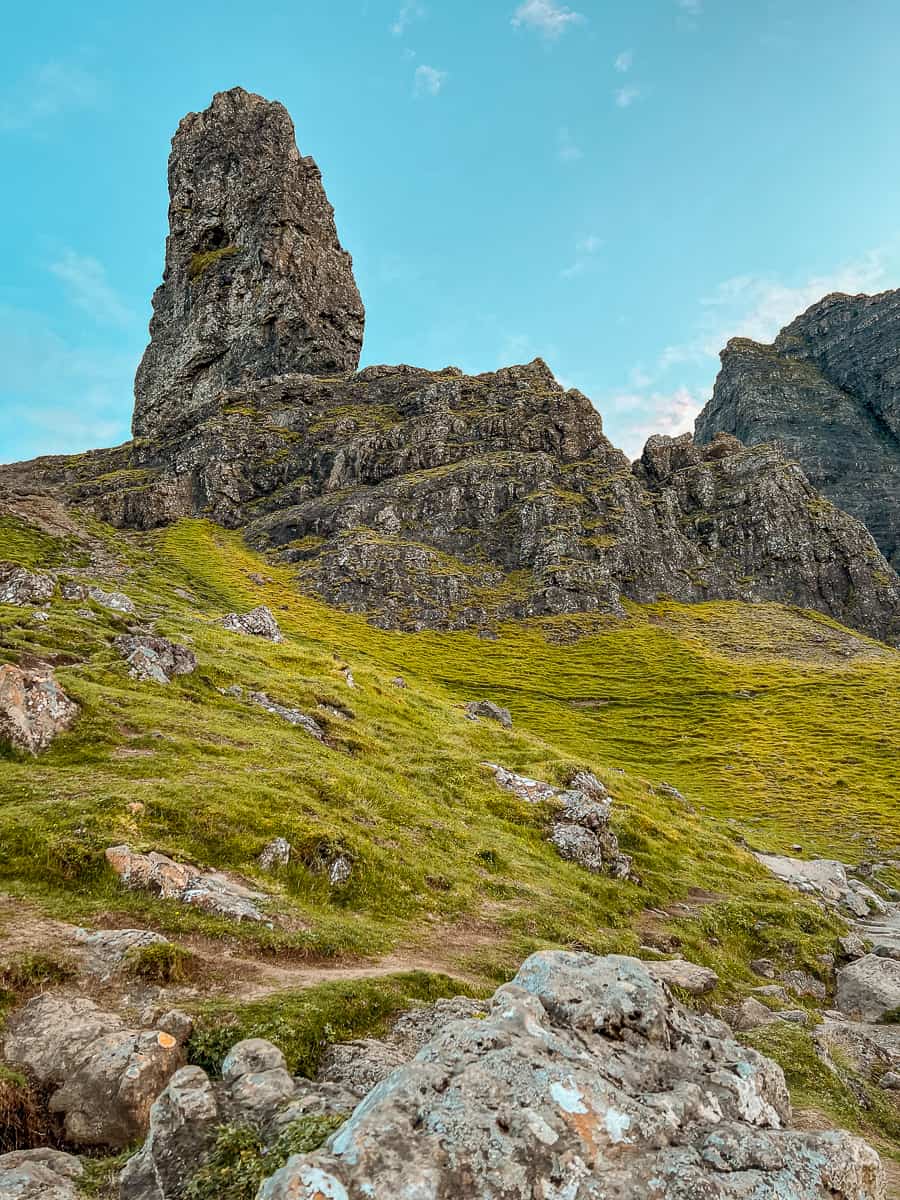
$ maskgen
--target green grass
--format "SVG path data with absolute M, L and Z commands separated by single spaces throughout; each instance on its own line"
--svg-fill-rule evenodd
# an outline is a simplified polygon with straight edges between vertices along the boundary
M 225 1000 L 202 1005 L 196 1014 L 194 1031 L 188 1047 L 189 1060 L 214 1075 L 220 1073 L 222 1061 L 232 1046 L 246 1038 L 259 1037 L 275 1043 L 284 1053 L 289 1071 L 313 1078 L 328 1044 L 381 1033 L 391 1018 L 417 1004 L 472 991 L 451 977 L 415 972 L 378 978 L 331 982 L 297 991 L 279 992 L 259 1001 L 241 1005 Z
M 145 982 L 161 985 L 183 982 L 189 973 L 192 957 L 189 951 L 170 942 L 134 947 L 125 955 L 124 965 L 128 974 Z
M 699 888 L 729 900 L 699 916 L 671 922 L 672 936 L 736 985 L 747 979 L 743 956 L 782 945 L 785 959 L 808 962 L 834 937 L 813 906 L 770 880 L 739 842 L 780 851 L 799 841 L 807 851 L 858 859 L 900 844 L 896 800 L 900 783 L 897 655 L 822 618 L 769 605 L 630 606 L 628 620 L 577 616 L 506 626 L 492 643 L 468 633 L 388 633 L 298 594 L 289 568 L 268 563 L 233 534 L 203 521 L 184 521 L 163 531 L 129 534 L 90 528 L 130 570 L 118 583 L 162 634 L 192 644 L 201 667 L 164 688 L 131 680 L 110 641 L 132 621 L 94 606 L 92 621 L 78 615 L 79 605 L 54 602 L 49 623 L 33 626 L 28 610 L 0 607 L 0 657 L 56 656 L 59 679 L 83 709 L 75 728 L 36 761 L 0 750 L 0 885 L 74 921 L 117 910 L 165 932 L 244 939 L 264 951 L 315 960 L 345 954 L 376 955 L 402 944 L 444 944 L 444 930 L 475 918 L 492 931 L 456 964 L 489 979 L 504 977 L 528 951 L 548 944 L 637 951 L 641 910 L 674 903 Z M 579 766 L 596 770 L 615 796 L 614 824 L 645 882 L 640 887 L 589 874 L 561 860 L 544 838 L 546 814 L 499 790 L 481 764 L 485 759 L 559 783 Z M 245 874 L 271 892 L 274 929 L 240 926 L 167 902 L 122 890 L 104 863 L 104 847 L 121 842 Z M 269 714 L 219 693 L 234 682 L 311 713 L 327 728 L 329 748 Z M 220 616 L 261 603 L 272 606 L 287 638 L 282 646 L 227 633 Z M 345 850 L 356 864 L 349 885 L 335 892 L 315 865 L 322 847 Z M 514 730 L 464 719 L 463 701 L 487 696 L 513 711 Z M 255 858 L 273 836 L 286 836 L 297 851 L 290 867 L 270 877 L 260 873 Z M 46 552 L 39 534 L 31 547 L 21 529 L 12 551 L 22 559 Z M 663 779 L 681 789 L 696 811 L 654 790 Z M 319 704 L 352 707 L 349 722 L 320 711 Z M 763 907 L 772 918 L 759 929 L 742 913 Z M 349 691 L 342 670 L 349 665 L 359 686 Z M 389 685 L 396 674 L 407 679 L 405 691 Z
M 235 256 L 239 253 L 239 248 L 233 244 L 221 248 L 204 252 L 195 253 L 190 261 L 188 274 L 191 281 L 196 281 L 212 266 L 223 259 Z

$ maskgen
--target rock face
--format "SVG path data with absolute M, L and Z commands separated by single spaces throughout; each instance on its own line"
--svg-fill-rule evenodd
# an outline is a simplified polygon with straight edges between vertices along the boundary
M 163 282 L 154 296 L 151 339 L 135 378 L 134 435 L 141 438 L 155 436 L 167 427 L 198 418 L 224 390 L 296 372 L 322 376 L 356 370 L 363 340 L 364 310 L 353 276 L 351 258 L 341 247 L 317 164 L 298 153 L 292 121 L 283 106 L 237 88 L 216 95 L 207 110 L 185 116 L 176 132 L 169 161 L 169 225 Z
M 722 366 L 712 398 L 696 422 L 697 441 L 706 442 L 721 429 L 749 444 L 778 441 L 802 466 L 811 483 L 837 505 L 867 525 L 887 560 L 897 569 L 900 565 L 900 290 L 872 296 L 832 294 L 817 303 L 781 331 L 771 346 L 744 339 L 732 339 L 722 353 Z
M 184 1063 L 184 1050 L 176 1038 L 166 1032 L 128 1028 L 118 1016 L 101 1010 L 90 1000 L 47 993 L 31 999 L 10 1023 L 3 1046 L 5 1060 L 14 1067 L 25 1069 L 38 1083 L 50 1091 L 49 1111 L 63 1116 L 66 1139 L 73 1144 L 122 1148 L 142 1137 L 147 1129 L 151 1105 L 172 1074 Z
M 34 754 L 46 749 L 57 736 L 71 727 L 78 713 L 78 707 L 65 693 L 56 679 L 52 669 L 45 664 L 23 669 L 6 663 L 0 667 L 0 739 L 21 750 Z
M 683 1011 L 636 959 L 545 951 L 527 960 L 512 983 L 498 990 L 486 1020 L 465 1020 L 449 1025 L 409 1063 L 382 1081 L 320 1153 L 293 1158 L 261 1187 L 258 1200 L 310 1200 L 323 1197 L 415 1196 L 425 1200 L 470 1196 L 485 1200 L 657 1198 L 663 1200 L 776 1196 L 815 1200 L 826 1194 L 838 1200 L 881 1200 L 884 1194 L 879 1156 L 863 1142 L 841 1133 L 811 1134 L 785 1131 L 791 1111 L 783 1075 L 776 1065 L 734 1041 L 724 1024 Z

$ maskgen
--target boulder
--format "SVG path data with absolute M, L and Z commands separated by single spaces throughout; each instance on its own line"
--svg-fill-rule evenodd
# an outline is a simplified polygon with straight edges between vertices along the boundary
M 703 995 L 713 990 L 719 982 L 718 975 L 711 969 L 680 959 L 646 962 L 644 966 L 651 977 L 657 981 L 680 989 L 694 996 Z
M 80 1192 L 79 1184 L 84 1172 L 82 1162 L 73 1156 L 54 1149 L 41 1148 L 15 1151 L 0 1156 L 0 1199 L 5 1200 L 79 1200 Z
M 837 971 L 836 1001 L 838 1009 L 846 1015 L 870 1022 L 878 1022 L 888 1013 L 900 1009 L 900 961 L 867 954 Z
M 549 839 L 564 860 L 573 862 L 587 870 L 598 874 L 603 871 L 604 861 L 601 847 L 595 832 L 567 822 L 556 822 L 552 828 Z
M 802 1133 L 784 1130 L 791 1110 L 782 1072 L 774 1063 L 735 1042 L 724 1024 L 683 1010 L 636 959 L 558 952 L 537 953 L 525 962 L 513 982 L 497 991 L 487 1019 L 452 1022 L 408 1064 L 385 1079 L 318 1153 L 293 1158 L 261 1186 L 257 1200 L 359 1200 L 374 1196 L 415 1196 L 433 1200 L 478 1194 L 479 1200 L 532 1200 L 536 1197 L 587 1200 L 656 1196 L 679 1200 L 708 1196 L 721 1200 L 781 1195 L 796 1200 L 882 1200 L 884 1179 L 877 1154 L 865 1142 L 842 1133 Z
M 481 764 L 492 772 L 498 785 L 505 790 L 511 792 L 526 803 L 535 804 L 550 801 L 560 794 L 560 790 L 547 783 L 510 771 L 500 765 L 486 762 Z
M 0 562 L 0 603 L 19 606 L 42 605 L 51 599 L 56 587 L 55 578 L 43 572 L 34 572 L 9 562 Z
M 248 887 L 223 872 L 203 871 L 191 865 L 179 863 L 167 856 L 154 851 L 146 855 L 132 851 L 127 844 L 108 848 L 105 852 L 106 860 L 127 888 L 138 890 L 145 890 L 164 898 L 195 906 L 214 914 L 240 921 L 265 922 L 265 918 L 256 905 L 268 899 L 265 894 Z
M 785 986 L 798 997 L 809 997 L 819 1001 L 824 1001 L 827 996 L 827 990 L 825 984 L 808 973 L 797 969 L 792 969 L 785 972 L 782 976 L 782 981 Z
M 32 998 L 9 1022 L 3 1044 L 4 1059 L 13 1067 L 24 1071 L 50 1092 L 49 1109 L 63 1118 L 66 1139 L 73 1144 L 122 1148 L 145 1136 L 152 1102 L 185 1060 L 184 1048 L 175 1037 L 162 1031 L 137 1029 L 127 1026 L 118 1016 L 98 1008 L 91 1000 L 47 993 Z
M 258 857 L 258 863 L 263 870 L 271 871 L 279 867 L 286 866 L 290 861 L 292 850 L 290 842 L 282 837 L 278 837 L 268 842 Z
M 120 592 L 108 592 L 97 585 L 91 584 L 83 584 L 72 581 L 64 581 L 60 587 L 63 598 L 70 601 L 83 602 L 90 600 L 107 609 L 127 615 L 133 615 L 137 612 L 136 605 L 128 596 Z
M 128 635 L 116 638 L 115 645 L 119 652 L 129 665 L 129 672 L 133 677 L 143 681 L 153 680 L 166 684 L 175 676 L 191 674 L 197 667 L 196 655 L 188 648 L 161 637 L 146 635 L 136 636 Z
M 35 755 L 49 746 L 57 736 L 72 727 L 79 710 L 77 704 L 68 697 L 56 679 L 52 668 L 45 664 L 23 668 L 7 664 L 0 667 L 0 741 L 8 742 L 15 748 Z
M 488 700 L 467 702 L 466 707 L 466 714 L 471 719 L 485 718 L 496 722 L 507 729 L 512 728 L 512 717 L 510 711 Z
M 231 613 L 226 615 L 221 622 L 226 630 L 258 637 L 280 644 L 284 640 L 277 622 L 272 612 L 267 606 L 260 605 L 245 614 Z
M 104 980 L 112 977 L 130 952 L 154 945 L 168 944 L 168 939 L 158 933 L 147 930 L 123 929 L 91 931 L 80 928 L 75 930 L 74 941 L 84 950 L 85 966 L 88 971 Z

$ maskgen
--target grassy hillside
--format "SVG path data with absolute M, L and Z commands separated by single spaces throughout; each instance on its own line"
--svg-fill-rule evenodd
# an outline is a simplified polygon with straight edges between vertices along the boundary
M 80 920 L 100 911 L 138 912 L 162 929 L 233 934 L 233 928 L 195 912 L 121 891 L 104 863 L 103 848 L 120 841 L 261 878 L 277 892 L 275 931 L 244 929 L 241 936 L 306 957 L 382 953 L 399 944 L 441 944 L 443 929 L 476 920 L 483 934 L 465 967 L 496 977 L 535 944 L 556 943 L 634 950 L 642 911 L 703 894 L 677 936 L 698 944 L 714 925 L 719 943 L 694 947 L 699 958 L 739 975 L 748 938 L 758 952 L 798 938 L 805 958 L 829 935 L 819 914 L 769 881 L 739 844 L 742 835 L 761 848 L 782 849 L 799 842 L 809 851 L 865 858 L 870 837 L 884 850 L 897 844 L 898 740 L 898 655 L 816 617 L 764 605 L 656 606 L 634 610 L 628 621 L 554 620 L 505 629 L 495 642 L 467 634 L 393 634 L 296 594 L 288 570 L 269 566 L 229 532 L 195 520 L 142 536 L 92 530 L 126 570 L 117 582 L 160 633 L 193 645 L 201 667 L 167 687 L 133 682 L 109 641 L 133 620 L 92 605 L 93 619 L 77 615 L 79 604 L 54 601 L 49 622 L 35 626 L 28 610 L 0 607 L 0 653 L 14 661 L 24 652 L 55 659 L 60 680 L 83 709 L 75 729 L 36 762 L 7 753 L 0 761 L 0 883 Z M 561 861 L 542 835 L 546 814 L 499 790 L 481 764 L 487 759 L 556 782 L 580 765 L 596 770 L 615 796 L 615 826 L 645 881 L 642 887 L 594 877 Z M 6 521 L 2 555 L 34 565 L 72 561 L 78 547 Z M 310 712 L 327 728 L 331 749 L 266 712 L 220 693 L 234 682 Z M 288 640 L 281 646 L 226 632 L 217 624 L 225 611 L 272 606 Z M 336 894 L 313 866 L 323 848 L 345 850 L 356 862 L 350 885 Z M 260 876 L 255 859 L 266 842 L 279 834 L 292 841 L 299 859 L 274 878 Z M 464 718 L 462 701 L 484 695 L 511 707 L 513 731 Z M 682 790 L 694 810 L 653 789 L 663 779 Z M 750 933 L 749 909 L 771 915 Z M 348 715 L 322 713 L 323 702 Z M 708 892 L 728 900 L 710 906 Z

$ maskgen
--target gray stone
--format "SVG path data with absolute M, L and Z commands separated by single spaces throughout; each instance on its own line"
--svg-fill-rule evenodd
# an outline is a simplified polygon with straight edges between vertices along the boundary
M 133 677 L 144 680 L 151 679 L 161 683 L 168 683 L 173 676 L 191 674 L 197 667 L 196 655 L 186 647 L 164 638 L 148 635 L 137 636 L 127 635 L 116 638 L 115 645 L 122 657 L 126 659 Z
M 91 599 L 100 606 L 125 615 L 134 615 L 137 610 L 133 601 L 126 594 L 119 592 L 109 592 L 97 585 L 91 584 L 82 584 L 75 581 L 63 581 L 60 586 L 61 593 L 64 599 L 72 601 L 83 602 Z
M 5 1200 L 78 1200 L 80 1193 L 79 1182 L 83 1174 L 83 1166 L 77 1158 L 54 1149 L 43 1148 L 28 1150 L 18 1150 L 0 1156 L 0 1199 Z
M 527 960 L 512 983 L 498 990 L 487 1019 L 452 1023 L 410 1063 L 383 1080 L 320 1152 L 293 1158 L 261 1187 L 257 1200 L 360 1200 L 374 1196 L 418 1197 L 425 1200 L 477 1195 L 480 1200 L 593 1200 L 657 1195 L 672 1200 L 692 1200 L 707 1195 L 722 1200 L 781 1195 L 796 1200 L 819 1200 L 826 1192 L 838 1200 L 883 1200 L 883 1177 L 877 1154 L 861 1140 L 839 1133 L 812 1134 L 784 1130 L 791 1111 L 783 1076 L 779 1067 L 733 1040 L 724 1024 L 682 1010 L 634 959 L 546 951 Z
M 234 1045 L 224 1060 L 222 1066 L 222 1076 L 226 1083 L 231 1084 L 243 1076 L 276 1070 L 286 1070 L 286 1062 L 282 1051 L 268 1041 L 258 1038 L 244 1040 Z
M 68 697 L 58 682 L 51 667 L 44 664 L 23 668 L 8 664 L 0 666 L 0 742 L 6 742 L 15 748 L 35 755 L 49 747 L 56 737 L 71 728 L 78 714 L 78 705 Z
M 551 801 L 559 795 L 561 790 L 551 785 L 508 770 L 498 764 L 488 763 L 483 763 L 493 774 L 499 786 L 505 790 L 509 791 L 527 803 L 534 804 Z
M 329 884 L 335 888 L 341 888 L 348 882 L 352 874 L 352 861 L 347 855 L 339 854 L 331 863 L 328 870 Z
M 184 1050 L 174 1037 L 164 1032 L 129 1028 L 118 1016 L 100 1009 L 88 999 L 62 996 L 48 992 L 33 998 L 9 1021 L 2 1050 L 7 1064 L 23 1070 L 50 1092 L 49 1109 L 62 1117 L 67 1141 L 77 1145 L 123 1148 L 145 1135 L 152 1103 L 173 1073 L 184 1063 Z
M 88 971 L 104 980 L 111 978 L 120 967 L 129 953 L 135 950 L 151 946 L 168 944 L 168 939 L 154 931 L 127 929 L 101 930 L 92 932 L 80 928 L 75 930 L 74 941 L 85 951 L 85 966 Z
M 837 971 L 837 985 L 836 1000 L 838 1009 L 847 1015 L 865 1021 L 876 1022 L 882 1019 L 886 1013 L 900 1009 L 900 962 L 868 954 Z
M 823 1002 L 827 995 L 827 989 L 822 982 L 802 970 L 793 969 L 785 972 L 782 976 L 782 983 L 798 997 L 810 997 Z
M 184 117 L 173 140 L 169 163 L 170 225 L 163 282 L 154 295 L 151 340 L 136 374 L 133 431 L 137 438 L 154 437 L 186 420 L 196 421 L 227 388 L 299 372 L 319 376 L 355 371 L 363 340 L 364 310 L 353 278 L 351 257 L 342 250 L 317 165 L 298 153 L 292 121 L 282 105 L 236 88 L 216 94 L 207 110 Z
M 249 695 L 250 702 L 255 705 L 295 726 L 299 727 L 320 741 L 325 742 L 325 733 L 321 725 L 313 718 L 299 710 L 281 704 L 271 699 L 265 692 L 254 692 Z
M 286 866 L 290 861 L 292 850 L 290 842 L 282 837 L 277 837 L 268 843 L 258 857 L 259 866 L 264 870 L 271 871 L 279 867 Z
M 563 859 L 573 862 L 587 870 L 594 873 L 602 873 L 604 866 L 604 861 L 601 847 L 596 834 L 589 830 L 570 823 L 557 822 L 553 827 L 549 839 L 556 848 Z
M 775 965 L 772 960 L 763 958 L 751 961 L 749 965 L 751 970 L 757 975 L 764 978 L 771 979 L 775 979 Z
M 284 640 L 276 620 L 270 609 L 265 606 L 259 606 L 245 614 L 230 613 L 223 619 L 222 624 L 224 628 L 230 631 L 260 637 L 279 644 Z
M 838 943 L 841 959 L 848 961 L 861 957 L 867 952 L 865 939 L 859 934 L 853 931 L 838 939 Z M 877 947 L 874 952 L 877 952 Z
M 888 1071 L 879 1079 L 878 1083 L 881 1088 L 888 1090 L 896 1091 L 900 1090 L 900 1072 L 894 1071 Z
M 489 700 L 467 702 L 466 711 L 468 716 L 474 719 L 483 718 L 495 721 L 507 729 L 512 728 L 512 718 L 509 710 L 500 706 Z
M 146 855 L 134 852 L 126 845 L 106 848 L 105 855 L 107 862 L 126 887 L 136 890 L 145 890 L 162 897 L 198 907 L 214 914 L 240 921 L 263 922 L 267 920 L 256 905 L 269 899 L 264 893 L 246 886 L 225 873 L 216 871 L 203 871 L 191 865 L 179 863 L 155 851 Z
M 717 974 L 711 969 L 680 959 L 647 962 L 643 964 L 649 975 L 655 980 L 680 989 L 694 996 L 703 995 L 713 990 L 719 982 Z
M 734 1028 L 741 1032 L 750 1032 L 758 1028 L 775 1023 L 778 1019 L 778 1014 L 754 997 L 748 997 L 741 1003 L 733 1017 L 732 1022 Z
M 17 606 L 42 605 L 51 599 L 56 587 L 55 578 L 43 572 L 34 572 L 10 562 L 0 562 L 0 603 Z

